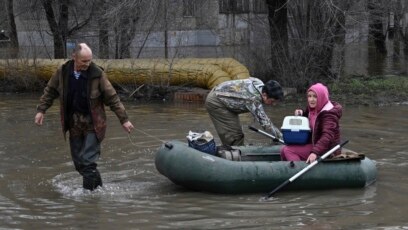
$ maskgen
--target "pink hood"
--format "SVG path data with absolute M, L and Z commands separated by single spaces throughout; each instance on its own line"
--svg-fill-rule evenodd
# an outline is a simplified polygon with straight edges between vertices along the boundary
M 333 108 L 333 104 L 331 103 L 329 99 L 329 95 L 327 87 L 320 83 L 317 83 L 313 85 L 308 89 L 308 92 L 311 91 L 315 92 L 317 97 L 317 104 L 315 108 L 312 108 L 308 107 L 309 113 L 309 120 L 311 129 L 313 130 L 314 128 L 317 116 L 322 110 L 329 110 Z
M 329 102 L 329 95 L 327 87 L 320 83 L 319 83 L 312 85 L 308 90 L 308 92 L 311 91 L 315 92 L 317 96 L 317 103 L 316 108 L 312 109 L 313 108 L 309 108 L 310 111 L 315 110 L 317 113 L 321 111 L 325 105 Z

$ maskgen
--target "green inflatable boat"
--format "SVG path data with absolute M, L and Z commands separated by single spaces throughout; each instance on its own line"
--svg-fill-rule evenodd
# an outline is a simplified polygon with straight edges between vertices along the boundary
M 265 193 L 269 192 L 309 165 L 304 162 L 296 162 L 280 161 L 280 145 L 233 147 L 240 150 L 225 151 L 231 155 L 225 154 L 221 157 L 201 152 L 180 141 L 169 141 L 161 146 L 158 150 L 155 157 L 155 166 L 160 173 L 176 184 L 192 190 L 219 193 Z M 343 148 L 341 157 L 324 160 L 284 188 L 284 190 L 297 190 L 355 188 L 362 188 L 376 182 L 377 171 L 375 162 L 364 156 Z

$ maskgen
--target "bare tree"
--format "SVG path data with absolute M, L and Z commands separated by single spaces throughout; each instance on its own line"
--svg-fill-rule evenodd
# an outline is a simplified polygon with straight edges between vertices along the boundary
M 282 34 L 272 34 L 272 39 L 277 41 L 272 41 L 272 57 L 274 67 L 272 75 L 277 76 L 284 84 L 293 86 L 299 89 L 304 89 L 311 83 L 317 81 L 325 81 L 338 78 L 336 71 L 333 70 L 333 53 L 336 42 L 340 42 L 344 41 L 345 31 L 344 27 L 345 19 L 345 14 L 350 4 L 350 0 L 293 0 L 291 1 L 275 1 L 269 2 L 269 10 L 275 12 L 269 12 L 269 17 L 271 24 L 271 33 L 284 33 Z M 281 10 L 281 15 L 275 14 Z M 287 20 L 283 19 L 286 15 Z
M 97 4 L 96 11 L 96 20 L 98 21 L 99 43 L 99 58 L 102 58 L 109 59 L 109 52 L 110 48 L 109 41 L 109 37 L 110 19 L 105 16 L 109 6 L 108 3 L 110 2 L 107 0 L 99 0 Z
M 131 58 L 131 53 L 130 48 L 137 31 L 137 24 L 144 6 L 145 6 L 146 1 L 140 0 L 119 0 L 121 1 L 109 2 L 105 7 L 104 13 L 102 17 L 105 19 L 109 19 L 110 24 L 112 27 L 114 32 L 115 50 L 115 58 L 119 59 L 126 58 Z
M 283 73 L 288 66 L 286 57 L 288 56 L 288 31 L 287 29 L 288 25 L 287 4 L 287 0 L 266 0 L 266 4 L 268 5 L 268 19 L 270 28 L 271 46 L 271 58 L 272 74 L 271 78 L 276 79 L 278 74 Z
M 131 53 L 137 53 L 134 57 L 139 57 L 143 48 L 146 43 L 149 36 L 155 28 L 157 30 L 161 27 L 153 28 L 161 24 L 158 21 L 159 15 L 163 12 L 162 1 L 156 0 L 121 0 L 113 2 L 106 0 L 97 0 L 97 12 L 96 20 L 98 21 L 99 43 L 100 58 L 108 58 L 111 51 L 110 47 L 114 47 L 114 52 L 113 57 L 117 59 L 130 58 L 132 57 Z M 144 31 L 139 35 L 143 35 L 141 43 L 142 43 L 137 52 L 132 52 L 133 44 L 135 37 L 138 33 L 138 31 Z
M 139 58 L 141 54 L 143 49 L 145 46 L 148 39 L 150 35 L 153 31 L 154 26 L 155 26 L 158 24 L 158 20 L 160 13 L 161 15 L 162 9 L 159 7 L 163 4 L 159 4 L 161 3 L 156 1 L 151 1 L 151 7 L 150 7 L 152 14 L 148 14 L 151 15 L 153 15 L 151 19 L 151 20 L 148 21 L 150 24 L 147 28 L 146 34 L 145 34 L 140 47 L 137 53 L 136 58 Z M 167 57 L 166 50 L 165 52 L 165 57 Z M 166 35 L 165 38 L 166 39 L 167 39 Z M 148 9 L 147 12 L 149 11 Z M 147 22 L 146 25 L 148 24 Z
M 85 17 L 79 17 L 76 13 L 75 5 L 72 1 L 66 0 L 52 1 L 54 0 L 41 0 L 42 6 L 45 12 L 46 16 L 54 41 L 54 58 L 66 58 L 67 55 L 66 50 L 66 46 L 67 38 L 85 26 L 89 23 L 92 16 L 94 7 L 94 3 L 90 3 L 85 9 L 80 12 L 82 14 L 87 13 Z M 69 19 L 70 9 L 73 14 L 73 19 L 71 20 Z M 86 5 L 81 7 L 86 7 L 88 1 L 84 1 L 80 3 Z M 84 18 L 79 21 L 78 18 Z M 53 9 L 58 9 L 57 11 Z
M 390 22 L 394 26 L 393 31 L 395 31 L 396 36 L 395 43 L 397 47 L 400 40 L 404 45 L 404 51 L 405 55 L 408 55 L 408 18 L 406 18 L 406 15 L 408 15 L 408 2 L 401 0 L 396 0 L 391 5 L 392 7 L 390 11 L 391 11 L 391 15 L 394 16 L 393 20 L 394 21 Z
M 385 4 L 383 4 L 382 0 L 368 0 L 369 22 L 369 30 L 370 40 L 374 41 L 374 43 L 377 49 L 380 53 L 385 54 L 387 51 L 385 46 L 386 32 L 383 27 L 383 21 L 385 18 L 386 12 L 389 10 L 385 9 L 384 11 Z
M 16 58 L 18 57 L 19 49 L 19 43 L 17 35 L 17 30 L 16 26 L 14 13 L 13 0 L 7 0 L 6 4 L 6 8 L 9 27 L 10 51 L 9 53 L 11 58 Z
M 403 38 L 404 46 L 404 52 L 407 56 L 408 54 L 408 18 L 405 18 L 405 20 L 403 20 L 403 25 L 399 28 L 401 29 L 400 32 Z M 402 12 L 400 17 L 401 20 L 403 17 L 402 15 L 408 15 L 408 3 L 404 1 L 405 2 L 400 1 L 399 4 L 400 8 Z

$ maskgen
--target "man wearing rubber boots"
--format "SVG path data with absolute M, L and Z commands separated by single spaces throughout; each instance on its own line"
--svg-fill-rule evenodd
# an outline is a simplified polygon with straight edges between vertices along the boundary
M 111 110 L 115 113 L 126 132 L 130 132 L 134 128 L 132 124 L 129 120 L 124 107 L 119 97 L 103 70 L 92 61 L 92 50 L 84 43 L 80 43 L 75 48 L 72 56 L 72 60 L 67 61 L 56 71 L 47 84 L 40 99 L 40 103 L 37 107 L 37 113 L 35 117 L 35 122 L 38 126 L 43 124 L 44 115 L 47 109 L 51 107 L 53 100 L 59 96 L 61 120 L 64 136 L 68 130 L 71 154 L 76 169 L 83 177 L 83 188 L 91 191 L 102 185 L 102 180 L 98 170 L 96 161 L 99 159 L 101 142 L 105 136 L 106 126 L 106 117 L 104 105 L 109 106 Z
M 251 77 L 247 79 L 233 80 L 224 82 L 214 87 L 207 97 L 205 104 L 207 110 L 223 145 L 232 146 L 237 146 L 244 145 L 244 134 L 242 130 L 238 114 L 250 112 L 263 128 L 274 135 L 278 138 L 282 137 L 282 134 L 279 129 L 275 127 L 264 111 L 263 105 L 274 105 L 283 99 L 283 91 L 279 83 L 273 80 L 270 80 L 264 84 L 260 79 Z

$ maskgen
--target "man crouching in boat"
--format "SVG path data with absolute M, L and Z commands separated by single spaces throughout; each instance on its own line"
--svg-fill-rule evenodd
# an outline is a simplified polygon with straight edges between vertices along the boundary
M 283 91 L 278 81 L 270 80 L 265 84 L 259 79 L 251 77 L 247 79 L 227 81 L 222 83 L 215 87 L 213 89 L 208 95 L 205 102 L 205 106 L 220 138 L 223 145 L 236 146 L 244 145 L 244 135 L 239 118 L 239 114 L 250 112 L 265 130 L 273 134 L 276 138 L 281 138 L 282 134 L 279 129 L 275 127 L 264 111 L 263 104 L 270 105 L 276 105 L 277 102 L 283 100 Z

